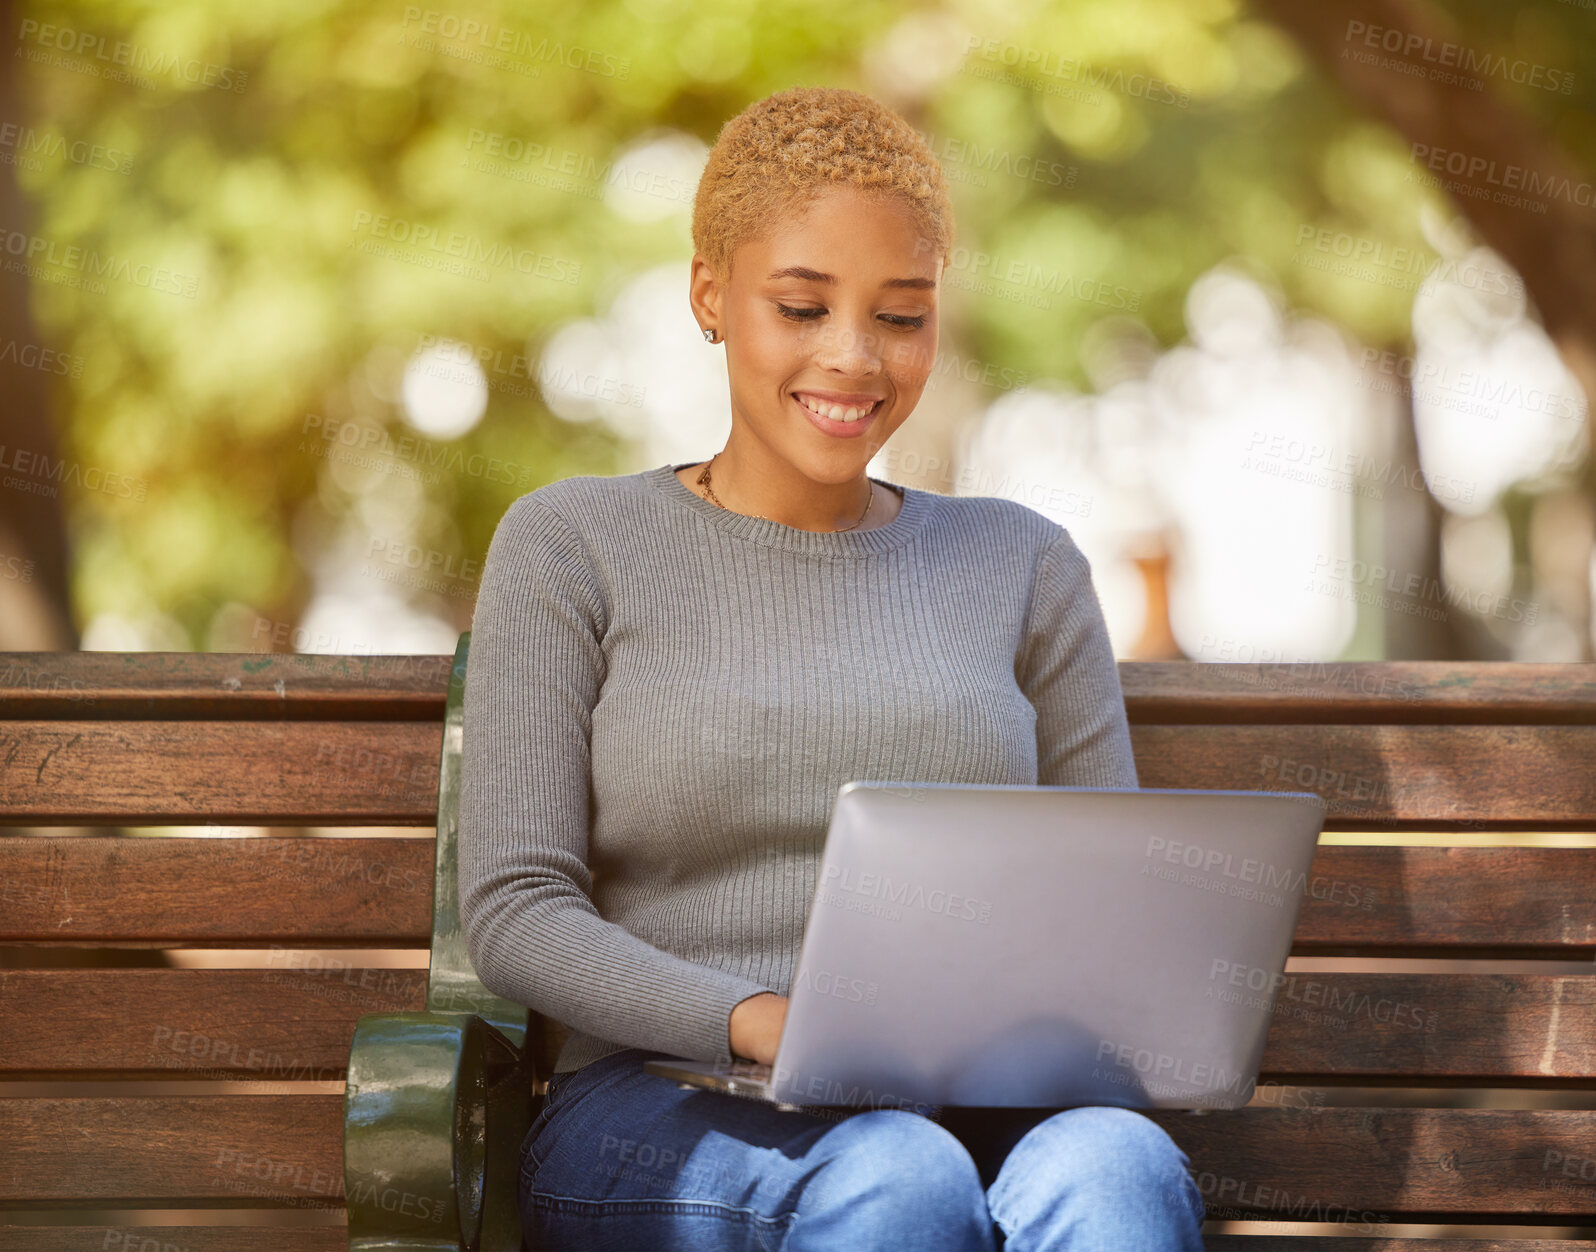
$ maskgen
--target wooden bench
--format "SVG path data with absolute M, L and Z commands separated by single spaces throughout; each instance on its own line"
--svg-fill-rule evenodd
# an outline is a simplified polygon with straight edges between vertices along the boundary
M 211 826 L 181 839 L 90 833 L 0 835 L 0 942 L 10 946 L 0 980 L 0 1073 L 15 1086 L 0 1103 L 0 1231 L 0 1249 L 35 1252 L 72 1248 L 206 1251 L 345 1248 L 344 1078 L 357 1019 L 368 1014 L 425 1007 L 428 979 L 425 969 L 377 967 L 359 949 L 426 949 L 432 940 L 433 838 L 294 838 L 304 826 L 411 827 L 429 837 L 437 815 L 440 759 L 451 658 L 77 653 L 0 655 L 0 820 L 12 827 Z M 219 1210 L 215 1226 L 135 1227 L 123 1210 Z M 169 967 L 155 949 L 237 949 L 239 969 Z M 162 961 L 137 967 L 62 967 L 64 958 L 85 947 Z M 39 1226 L 45 1209 L 94 1213 L 95 1226 Z M 263 1209 L 297 1226 L 229 1226 Z M 262 1080 L 279 1086 L 269 1095 L 239 1085 Z M 272 837 L 228 837 L 259 825 Z M 65 1093 L 39 1090 L 52 1081 L 71 1082 Z
M 9 948 L 249 949 L 258 968 L 0 968 L 0 1069 L 18 1092 L 0 1107 L 0 1250 L 406 1248 L 515 1250 L 514 1151 L 563 1032 L 482 990 L 465 961 L 453 896 L 461 652 L 454 657 L 29 654 L 0 655 L 0 820 L 17 827 L 199 824 L 270 827 L 271 838 L 0 835 L 0 933 Z M 1394 1224 L 1596 1225 L 1596 982 L 1554 963 L 1549 973 L 1442 969 L 1297 972 L 1282 991 L 1255 1105 L 1234 1113 L 1154 1114 L 1187 1150 L 1214 1219 L 1333 1223 L 1337 1238 L 1210 1234 L 1214 1252 L 1402 1249 Z M 1142 785 L 1316 791 L 1330 802 L 1329 830 L 1487 832 L 1596 831 L 1596 677 L 1589 666 L 1425 663 L 1254 666 L 1120 663 Z M 1305 889 L 1295 956 L 1589 962 L 1596 953 L 1596 849 L 1587 847 L 1322 846 Z M 198 1209 L 346 1211 L 344 1226 L 38 1226 L 40 1210 Z M 211 1091 L 208 1082 L 344 1077 L 348 1091 L 272 1094 Z M 291 838 L 293 826 L 435 826 L 438 838 Z M 355 949 L 431 947 L 429 971 L 367 968 Z M 1536 1252 L 1552 1242 L 1451 1239 L 1427 1246 Z M 39 1094 L 34 1083 L 133 1083 L 113 1093 Z M 294 954 L 349 948 L 341 967 Z

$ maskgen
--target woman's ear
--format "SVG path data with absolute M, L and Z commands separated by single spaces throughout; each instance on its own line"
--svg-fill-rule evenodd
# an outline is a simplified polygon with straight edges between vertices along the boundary
M 723 283 L 707 259 L 702 254 L 694 253 L 690 275 L 689 301 L 694 317 L 702 329 L 715 329 L 718 337 L 724 338 L 725 329 L 722 319 Z

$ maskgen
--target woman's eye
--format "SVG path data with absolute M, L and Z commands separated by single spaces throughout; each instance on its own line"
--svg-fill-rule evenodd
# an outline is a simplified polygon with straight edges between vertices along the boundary
M 796 307 L 784 305 L 778 302 L 777 306 L 782 316 L 790 320 L 799 321 L 811 321 L 823 315 L 826 310 L 822 308 Z M 882 314 L 882 319 L 892 325 L 908 329 L 919 329 L 927 323 L 924 315 L 914 316 Z

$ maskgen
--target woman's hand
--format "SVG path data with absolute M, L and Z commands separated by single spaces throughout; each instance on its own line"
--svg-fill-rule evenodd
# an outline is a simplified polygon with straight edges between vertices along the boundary
M 729 1037 L 733 1055 L 769 1065 L 773 1065 L 789 1002 L 787 998 L 771 992 L 762 992 L 739 1002 L 732 1010 L 729 1019 Z

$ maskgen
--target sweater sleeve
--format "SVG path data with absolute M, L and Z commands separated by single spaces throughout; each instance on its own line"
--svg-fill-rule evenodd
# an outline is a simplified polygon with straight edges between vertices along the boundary
M 1066 530 L 1062 530 L 1038 557 L 1018 665 L 1019 684 L 1037 712 L 1038 784 L 1137 790 L 1139 784 L 1116 662 L 1087 559 Z
M 483 566 L 465 678 L 459 820 L 459 895 L 468 953 L 487 989 L 598 1038 L 695 1060 L 730 1059 L 729 1014 L 738 1001 L 770 989 L 742 977 L 683 960 L 604 920 L 592 903 L 588 851 L 591 810 L 590 721 L 607 665 L 601 644 L 609 619 L 602 583 L 590 567 L 582 539 L 547 505 L 525 495 L 512 505 L 494 534 Z

